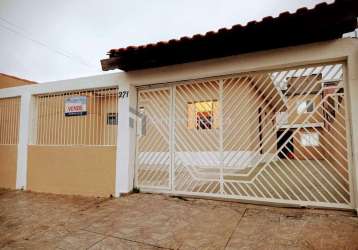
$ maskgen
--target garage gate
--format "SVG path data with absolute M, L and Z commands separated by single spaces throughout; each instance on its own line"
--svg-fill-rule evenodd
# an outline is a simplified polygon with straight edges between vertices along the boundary
M 258 202 L 268 202 L 306 206 L 345 208 L 352 208 L 351 193 L 349 125 L 346 121 L 347 113 L 345 93 L 344 63 L 331 63 L 333 64 L 314 65 L 285 69 L 247 73 L 181 82 L 170 84 L 138 88 L 138 112 L 142 114 L 137 120 L 136 185 L 142 191 L 227 198 Z

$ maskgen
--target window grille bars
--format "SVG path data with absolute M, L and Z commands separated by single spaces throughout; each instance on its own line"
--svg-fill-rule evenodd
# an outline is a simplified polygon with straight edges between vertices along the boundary
M 116 145 L 117 139 L 117 124 L 107 124 L 107 118 L 108 114 L 118 114 L 118 88 L 103 88 L 101 89 L 96 89 L 75 91 L 60 93 L 47 94 L 36 96 L 34 124 L 35 141 L 31 144 L 42 145 Z
M 19 127 L 20 111 L 20 97 L 16 97 L 14 98 L 6 98 L 0 99 L 0 145 L 14 145 L 18 144 Z

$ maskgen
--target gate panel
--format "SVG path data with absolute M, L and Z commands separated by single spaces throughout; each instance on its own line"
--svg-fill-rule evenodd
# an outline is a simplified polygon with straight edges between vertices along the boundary
M 228 122 L 223 130 L 224 148 L 224 190 L 227 195 L 257 200 L 280 201 L 292 203 L 325 205 L 329 203 L 333 206 L 350 204 L 349 173 L 348 167 L 345 114 L 343 72 L 342 64 L 329 65 L 246 75 L 241 81 L 246 82 L 243 87 L 238 87 L 237 81 L 230 79 L 224 81 L 224 120 Z
M 174 157 L 174 190 L 184 192 L 194 192 L 210 194 L 216 194 L 220 193 L 220 136 L 219 121 L 218 117 L 219 113 L 219 81 L 208 81 L 189 84 L 183 84 L 175 86 L 175 134 Z
M 163 160 L 154 162 L 162 167 L 148 172 L 144 171 L 137 176 L 142 179 L 158 180 L 159 173 L 164 173 L 165 186 L 170 188 L 169 192 L 181 194 L 206 195 L 227 198 L 304 205 L 344 208 L 352 208 L 351 193 L 349 151 L 347 136 L 344 66 L 342 63 L 331 64 L 249 73 L 206 80 L 199 80 L 174 85 L 151 96 L 139 93 L 140 104 L 145 98 L 148 103 L 155 103 L 159 109 L 154 108 L 149 116 L 156 117 L 154 112 L 161 112 L 161 116 L 172 123 L 161 126 L 160 131 L 166 131 L 163 136 L 151 125 L 146 126 L 153 138 L 151 141 L 162 140 L 166 151 L 156 157 Z M 141 150 L 140 154 L 150 150 Z M 170 90 L 173 94 L 171 103 Z M 161 186 L 152 182 L 157 187 Z
M 136 182 L 139 188 L 154 188 L 169 189 L 171 184 L 170 180 L 171 176 L 170 161 L 171 163 L 170 150 L 170 130 L 169 123 L 171 103 L 171 91 L 168 87 L 164 89 L 140 91 L 138 93 L 138 112 L 145 116 L 144 132 L 137 138 L 137 161 L 136 167 L 137 171 Z

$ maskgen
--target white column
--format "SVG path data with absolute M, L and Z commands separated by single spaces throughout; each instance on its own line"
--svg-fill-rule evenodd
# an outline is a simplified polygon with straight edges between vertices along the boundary
M 31 94 L 26 93 L 21 96 L 20 113 L 19 136 L 18 148 L 17 157 L 17 165 L 16 188 L 19 189 L 26 189 L 27 181 L 27 165 L 28 147 L 30 128 L 30 113 L 32 105 L 32 98 Z
M 128 193 L 133 189 L 134 175 L 135 151 L 135 138 L 136 140 L 135 125 L 131 122 L 130 118 L 134 119 L 133 115 L 130 110 L 136 110 L 136 88 L 127 84 L 120 84 L 119 91 L 128 91 L 128 97 L 119 98 L 118 103 L 118 133 L 117 140 L 116 163 L 116 177 L 115 196 L 119 197 L 121 193 Z
M 348 63 L 348 72 L 347 76 L 348 83 L 347 90 L 348 104 L 349 102 L 348 108 L 348 112 L 350 124 L 351 146 L 352 151 L 351 158 L 352 162 L 351 169 L 353 189 L 353 195 L 352 199 L 354 207 L 358 213 L 358 203 L 357 205 L 358 197 L 358 107 L 358 58 L 356 54 L 355 57 L 353 56 L 349 58 Z

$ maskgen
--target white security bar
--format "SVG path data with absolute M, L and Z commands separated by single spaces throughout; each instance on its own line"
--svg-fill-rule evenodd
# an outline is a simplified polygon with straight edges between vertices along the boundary
M 0 99 L 0 145 L 17 145 L 19 137 L 19 126 L 20 104 L 20 97 L 16 97 L 14 98 L 8 98 Z
M 36 97 L 35 106 L 36 114 L 33 118 L 34 128 L 33 132 L 35 135 L 31 144 L 42 145 L 116 145 L 117 139 L 118 109 L 118 96 L 119 98 L 118 88 L 102 88 L 98 89 L 85 90 L 38 95 Z

